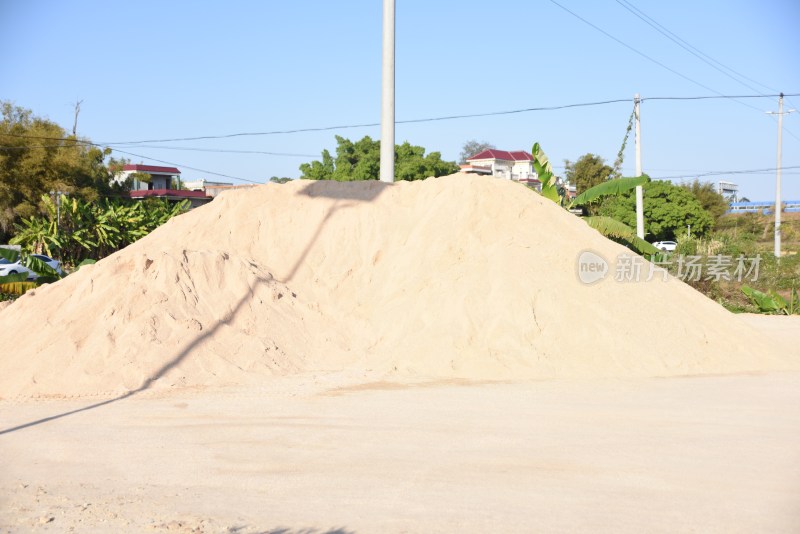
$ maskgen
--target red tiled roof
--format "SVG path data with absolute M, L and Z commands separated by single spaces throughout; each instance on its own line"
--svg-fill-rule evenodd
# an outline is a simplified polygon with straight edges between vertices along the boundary
M 467 159 L 467 161 L 490 159 L 496 159 L 508 161 L 530 161 L 533 159 L 532 155 L 524 151 L 508 151 L 493 149 L 487 149 Z
M 176 174 L 180 174 L 180 172 L 177 168 L 173 167 L 155 166 L 151 165 L 135 164 L 126 164 L 123 168 L 124 171 L 144 172 L 148 173 L 163 174 L 168 174 L 172 175 Z

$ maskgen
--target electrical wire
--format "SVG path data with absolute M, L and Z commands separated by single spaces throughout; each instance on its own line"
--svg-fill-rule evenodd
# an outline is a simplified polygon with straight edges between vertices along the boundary
M 604 35 L 639 55 L 659 66 L 688 81 L 713 93 L 721 95 L 721 93 L 691 78 L 653 58 L 621 40 L 574 12 L 554 0 L 549 1 Z M 740 104 L 759 111 L 762 111 L 746 103 L 735 100 Z
M 265 182 L 256 181 L 244 178 L 229 175 L 203 169 L 192 167 L 178 163 L 162 160 L 117 149 L 112 149 L 117 152 L 134 157 L 174 166 L 196 171 L 217 176 L 257 184 L 262 184 Z
M 210 148 L 185 147 L 147 145 L 136 145 L 136 148 L 143 148 L 191 151 L 218 153 L 251 154 L 292 157 L 301 157 L 306 158 L 319 156 L 315 154 L 283 153 L 265 151 Z M 0 146 L 0 149 L 15 150 L 57 148 L 70 147 L 71 145 L 61 144 L 55 145 L 36 145 L 14 146 Z M 71 146 L 102 146 L 114 149 L 115 145 L 102 145 L 86 141 L 76 140 L 76 144 Z M 70 141 L 73 139 L 64 139 Z
M 760 94 L 763 92 L 744 82 L 726 71 L 733 72 L 740 76 L 772 91 L 776 91 L 763 84 L 749 78 L 741 74 L 704 53 L 660 24 L 641 10 L 626 0 L 615 0 L 617 3 L 660 33 L 694 56 L 731 79 Z M 723 66 L 727 71 L 722 69 Z
M 183 141 L 190 141 L 290 134 L 370 127 L 380 126 L 380 122 L 344 125 L 254 132 L 242 132 L 226 134 L 128 141 L 102 142 L 95 143 L 70 137 L 58 137 L 38 136 L 4 133 L 0 134 L 9 137 L 59 141 L 69 141 L 81 144 L 112 147 L 127 145 L 142 145 L 148 143 L 163 143 Z M 395 121 L 398 124 L 406 124 L 431 122 L 535 112 L 553 111 L 567 109 L 599 106 L 622 103 L 631 103 L 632 98 L 624 98 L 590 102 L 568 104 L 469 114 L 464 114 Z M 682 101 L 728 99 L 776 98 L 780 94 L 754 95 L 719 95 L 687 96 L 658 96 L 641 98 L 640 102 L 651 101 Z M 800 93 L 790 93 L 783 96 L 800 96 Z
M 662 180 L 669 180 L 689 178 L 698 178 L 706 176 L 723 175 L 757 174 L 764 174 L 777 171 L 776 167 L 771 168 L 752 169 L 742 170 L 711 171 L 695 174 L 668 176 L 654 176 L 651 178 Z M 786 170 L 800 169 L 800 165 L 795 165 L 791 166 L 783 166 L 781 171 Z M 794 173 L 786 173 L 789 174 L 796 174 Z

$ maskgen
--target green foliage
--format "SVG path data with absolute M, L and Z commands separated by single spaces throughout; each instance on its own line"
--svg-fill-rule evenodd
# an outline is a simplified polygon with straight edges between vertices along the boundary
M 638 237 L 635 230 L 621 222 L 609 217 L 597 216 L 583 218 L 589 226 L 597 230 L 606 237 L 625 245 L 642 254 L 654 255 L 660 253 L 656 247 L 644 240 Z
M 464 143 L 459 158 L 459 163 L 462 164 L 466 163 L 467 159 L 485 150 L 497 148 L 494 145 L 484 141 L 482 142 L 473 139 Z
M 708 182 L 701 182 L 696 178 L 694 182 L 680 185 L 692 193 L 702 206 L 712 217 L 714 224 L 725 214 L 729 207 L 728 200 L 718 192 L 712 183 Z
M 380 141 L 373 141 L 368 135 L 354 143 L 348 139 L 336 135 L 337 145 L 335 160 L 327 150 L 323 150 L 321 161 L 316 160 L 299 166 L 303 179 L 347 181 L 377 180 L 380 176 Z M 453 162 L 442 161 L 440 152 L 432 152 L 426 155 L 424 148 L 406 142 L 395 147 L 395 180 L 419 180 L 432 176 L 436 177 L 457 172 L 460 168 Z
M 541 195 L 563 206 L 565 192 L 563 188 L 559 189 L 557 177 L 553 174 L 551 165 L 548 157 L 541 148 L 540 144 L 537 142 L 532 146 L 533 165 L 536 173 L 541 184 Z
M 648 175 L 644 174 L 642 176 L 636 177 L 625 177 L 606 181 L 594 186 L 580 194 L 570 203 L 569 207 L 580 207 L 588 204 L 606 196 L 619 195 L 634 189 L 638 186 L 645 184 L 651 180 Z
M 88 201 L 94 201 L 104 195 L 117 194 L 125 187 L 112 183 L 113 173 L 110 169 L 116 162 L 112 159 L 107 166 L 104 159 L 111 154 L 109 149 L 102 150 L 89 144 L 86 140 L 67 135 L 65 130 L 51 121 L 34 116 L 31 111 L 13 105 L 9 102 L 0 102 L 0 148 L 0 185 L 0 241 L 5 241 L 12 235 L 14 226 L 22 218 L 30 218 L 39 214 L 41 196 L 57 190 Z
M 649 234 L 653 240 L 675 239 L 678 235 L 686 235 L 687 226 L 691 225 L 691 235 L 704 236 L 710 230 L 713 222 L 712 217 L 689 190 L 666 181 L 650 181 L 644 188 L 644 216 Z M 598 210 L 600 214 L 614 218 L 631 226 L 635 226 L 635 198 L 633 191 L 605 200 Z
M 6 300 L 10 297 L 22 295 L 29 290 L 46 283 L 50 283 L 62 278 L 62 275 L 53 269 L 46 263 L 30 255 L 14 250 L 0 247 L 0 256 L 13 263 L 19 261 L 22 266 L 36 274 L 37 278 L 34 280 L 28 280 L 29 273 L 17 273 L 4 276 L 0 276 L 0 294 L 4 294 L 2 300 Z
M 288 182 L 292 181 L 292 179 L 288 177 L 282 177 L 272 176 L 269 181 L 272 183 L 284 184 Z
M 594 154 L 589 153 L 581 156 L 575 163 L 565 159 L 565 165 L 566 169 L 565 174 L 566 180 L 571 184 L 576 186 L 577 193 L 580 194 L 597 185 L 604 183 L 611 177 L 613 170 L 610 166 L 606 165 L 603 158 Z
M 584 207 L 591 202 L 610 195 L 619 195 L 647 182 L 651 179 L 646 175 L 633 178 L 621 178 L 605 181 L 585 191 L 570 203 L 566 203 L 566 190 L 558 185 L 557 179 L 553 174 L 549 160 L 539 144 L 535 143 L 532 150 L 534 168 L 542 185 L 542 195 L 567 208 Z M 635 231 L 628 225 L 611 217 L 601 216 L 583 218 L 587 223 L 606 237 L 627 246 L 641 254 L 655 254 L 659 251 L 653 246 L 637 236 Z
M 795 288 L 792 289 L 789 302 L 776 292 L 771 290 L 767 293 L 762 292 L 745 285 L 741 289 L 744 294 L 756 305 L 761 313 L 788 315 L 800 314 L 800 299 Z
M 173 204 L 163 199 L 150 199 L 143 201 L 134 201 L 126 199 L 106 199 L 92 203 L 62 195 L 61 200 L 60 221 L 56 225 L 58 214 L 52 201 L 45 195 L 42 200 L 46 214 L 29 218 L 16 225 L 17 234 L 10 242 L 33 252 L 44 251 L 47 255 L 60 257 L 63 263 L 74 265 L 88 258 L 102 258 L 134 242 L 175 216 L 188 210 L 188 201 Z

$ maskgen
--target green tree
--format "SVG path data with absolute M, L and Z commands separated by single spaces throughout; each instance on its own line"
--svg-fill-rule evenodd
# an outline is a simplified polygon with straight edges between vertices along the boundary
M 718 192 L 712 183 L 708 182 L 701 182 L 696 178 L 693 183 L 685 184 L 680 185 L 690 191 L 700 203 L 705 210 L 712 216 L 714 224 L 725 214 L 729 207 L 728 200 Z
M 89 202 L 62 195 L 60 214 L 49 195 L 42 197 L 45 214 L 23 219 L 16 226 L 16 235 L 11 239 L 11 243 L 21 245 L 25 251 L 46 253 L 47 255 L 60 257 L 65 264 L 75 265 L 86 259 L 101 259 L 141 238 L 174 216 L 184 212 L 188 209 L 188 202 L 173 203 L 160 199 L 149 199 L 141 201 L 119 198 Z
M 711 229 L 713 222 L 712 217 L 690 191 L 683 187 L 675 185 L 668 181 L 652 181 L 644 185 L 644 200 L 643 207 L 646 231 L 650 240 L 674 239 L 679 235 L 684 235 L 689 225 L 693 236 L 703 236 Z M 635 228 L 635 196 L 632 190 L 622 195 L 606 198 L 599 208 L 600 215 L 610 217 Z
M 465 164 L 467 159 L 485 150 L 497 148 L 493 144 L 483 141 L 478 141 L 473 139 L 463 143 L 459 158 L 459 164 Z
M 321 161 L 317 160 L 300 165 L 301 178 L 316 180 L 356 181 L 380 179 L 380 141 L 374 141 L 368 135 L 355 143 L 340 136 L 336 136 L 337 143 L 336 158 L 332 156 L 328 150 L 323 150 Z M 395 147 L 395 180 L 416 180 L 434 176 L 440 176 L 456 172 L 460 169 L 455 163 L 442 160 L 440 152 L 432 152 L 425 155 L 425 148 L 405 142 Z
M 591 153 L 587 153 L 574 162 L 565 159 L 565 165 L 566 169 L 565 174 L 566 180 L 571 184 L 576 186 L 577 192 L 579 195 L 592 187 L 600 184 L 609 179 L 614 170 L 607 165 L 602 157 Z
M 113 173 L 105 162 L 111 151 L 94 147 L 87 140 L 67 135 L 66 131 L 58 125 L 48 120 L 34 116 L 30 110 L 15 106 L 9 102 L 1 102 L 0 107 L 2 114 L 0 121 L 0 196 L 0 240 L 6 241 L 13 233 L 14 224 L 24 217 L 30 218 L 41 212 L 41 195 L 59 192 L 64 192 L 89 201 L 93 201 L 104 195 L 118 193 L 123 186 L 110 184 Z M 112 159 L 110 165 L 116 163 Z
M 292 179 L 288 177 L 284 177 L 272 176 L 269 181 L 273 183 L 284 184 L 288 182 L 292 181 Z

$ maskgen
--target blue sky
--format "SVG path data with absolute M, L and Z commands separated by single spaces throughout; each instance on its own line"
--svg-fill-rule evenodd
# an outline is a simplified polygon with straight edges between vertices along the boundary
M 0 0 L 0 99 L 10 100 L 71 130 L 74 101 L 83 99 L 77 132 L 98 143 L 296 129 L 380 122 L 381 1 L 151 2 Z M 679 47 L 613 0 L 557 0 L 560 4 L 679 75 L 647 59 L 582 22 L 549 0 L 480 2 L 397 0 L 396 115 L 398 120 L 468 114 L 630 98 L 741 95 L 800 93 L 800 3 L 795 0 L 628 2 L 709 57 L 749 78 L 738 82 Z M 642 104 L 643 169 L 653 177 L 692 176 L 711 171 L 764 169 L 776 167 L 777 123 L 763 112 L 777 109 L 777 98 L 744 100 L 646 101 Z M 465 140 L 486 140 L 505 150 L 528 150 L 537 140 L 557 165 L 591 151 L 612 162 L 623 138 L 633 101 L 600 106 L 402 125 L 397 126 L 396 139 L 440 151 L 446 159 L 456 160 Z M 159 159 L 179 165 L 185 179 L 221 179 L 188 166 L 249 180 L 266 181 L 272 176 L 299 176 L 298 165 L 335 146 L 335 133 L 355 140 L 365 135 L 379 138 L 378 126 L 343 130 L 140 145 L 117 148 L 145 157 L 124 156 L 138 162 L 157 164 Z M 783 184 L 784 198 L 800 198 L 800 112 L 784 117 L 783 166 Z M 774 199 L 775 172 L 706 176 L 705 181 L 729 180 L 739 183 L 743 194 L 754 200 Z M 302 156 L 198 152 L 174 147 L 261 151 Z M 632 138 L 626 152 L 624 172 L 633 175 L 635 161 Z M 786 108 L 800 107 L 800 96 L 788 98 Z

